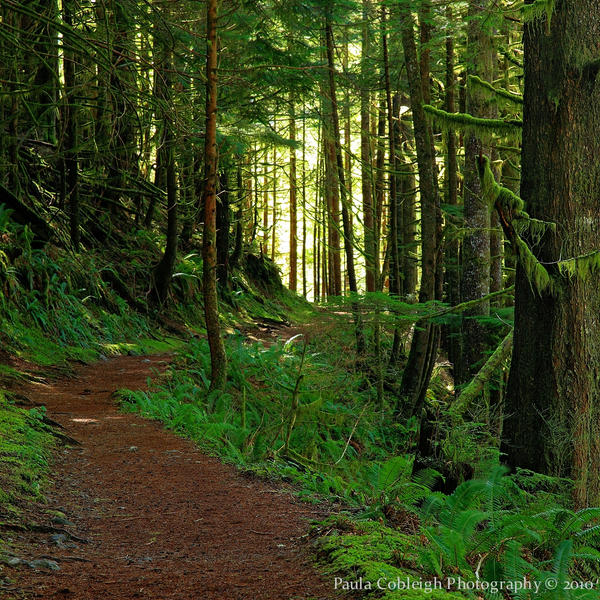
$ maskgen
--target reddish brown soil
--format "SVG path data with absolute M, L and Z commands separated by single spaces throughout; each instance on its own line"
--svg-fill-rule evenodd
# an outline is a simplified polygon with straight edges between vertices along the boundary
M 5 569 L 3 574 L 17 581 L 11 593 L 20 598 L 73 598 L 79 600 L 130 599 L 134 598 L 196 600 L 334 598 L 333 582 L 320 577 L 312 565 L 306 536 L 311 519 L 324 517 L 323 511 L 301 503 L 278 484 L 259 481 L 200 453 L 193 444 L 162 429 L 159 424 L 120 412 L 111 394 L 120 388 L 142 389 L 152 372 L 165 366 L 168 356 L 120 357 L 78 369 L 76 377 L 45 385 L 32 384 L 24 391 L 33 402 L 48 406 L 48 416 L 64 425 L 67 434 L 81 442 L 81 446 L 63 447 L 54 467 L 53 483 L 47 493 L 48 509 L 61 510 L 72 524 L 53 523 L 46 512 L 44 524 L 73 533 L 77 539 L 66 540 L 76 547 L 62 548 L 48 541 L 53 532 L 13 534 L 16 555 L 26 559 L 47 557 L 59 563 L 60 571 L 36 571 L 27 566 Z

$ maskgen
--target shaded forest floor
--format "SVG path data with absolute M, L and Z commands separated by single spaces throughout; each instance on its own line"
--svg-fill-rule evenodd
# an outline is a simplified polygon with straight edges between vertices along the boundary
M 75 377 L 62 378 L 50 384 L 31 383 L 22 391 L 33 403 L 46 405 L 49 417 L 59 422 L 79 444 L 61 447 L 47 494 L 47 503 L 31 506 L 28 521 L 37 523 L 36 531 L 12 532 L 14 562 L 28 561 L 39 568 L 34 569 L 22 563 L 5 569 L 4 598 L 75 598 L 79 600 L 103 598 L 236 599 L 332 598 L 334 585 L 320 576 L 311 564 L 307 534 L 309 520 L 324 518 L 325 509 L 301 503 L 285 486 L 258 480 L 201 453 L 192 443 L 166 431 L 158 424 L 120 411 L 112 395 L 118 388 L 144 389 L 149 376 L 163 370 L 170 360 L 169 354 L 145 357 L 120 356 L 76 369 Z

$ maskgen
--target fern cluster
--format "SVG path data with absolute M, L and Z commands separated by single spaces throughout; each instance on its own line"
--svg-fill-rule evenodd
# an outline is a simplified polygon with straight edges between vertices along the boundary
M 529 589 L 513 590 L 510 597 L 521 600 L 537 598 L 542 600 L 598 598 L 598 589 L 569 589 L 571 581 L 588 581 L 591 587 L 598 575 L 600 563 L 600 553 L 597 548 L 600 544 L 600 508 L 573 511 L 558 505 L 543 511 L 526 508 L 532 497 L 506 475 L 506 468 L 499 466 L 493 469 L 487 478 L 463 482 L 450 497 L 439 493 L 432 494 L 421 507 L 421 514 L 428 543 L 420 552 L 421 564 L 432 574 L 442 579 L 456 573 L 466 580 L 487 582 L 488 583 L 526 581 L 540 583 L 535 594 Z M 484 594 L 490 599 L 499 597 L 490 586 Z

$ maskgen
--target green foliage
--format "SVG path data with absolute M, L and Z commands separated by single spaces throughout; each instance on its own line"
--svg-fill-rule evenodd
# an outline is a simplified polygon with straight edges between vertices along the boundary
M 599 540 L 597 528 L 594 523 L 600 514 L 600 509 L 588 509 L 576 512 L 555 505 L 547 510 L 536 512 L 536 503 L 530 493 L 521 489 L 502 467 L 495 467 L 486 479 L 467 481 L 460 485 L 452 495 L 433 494 L 424 504 L 421 513 L 425 534 L 429 542 L 421 551 L 421 562 L 433 574 L 443 578 L 450 573 L 459 573 L 465 580 L 489 582 L 529 580 L 541 584 L 537 597 L 545 599 L 558 598 L 592 598 L 594 593 L 589 590 L 565 589 L 566 582 L 588 580 L 590 575 L 600 564 L 600 553 L 587 542 L 597 545 Z M 516 590 L 510 594 L 510 598 L 529 598 L 527 590 Z M 490 588 L 485 593 L 486 598 L 497 597 Z M 544 584 L 549 580 L 556 580 L 557 586 Z
M 318 536 L 317 549 L 319 560 L 326 572 L 332 575 L 342 575 L 345 580 L 357 580 L 362 577 L 364 581 L 372 583 L 372 590 L 380 597 L 388 599 L 397 598 L 407 598 L 411 600 L 424 600 L 428 598 L 435 600 L 452 600 L 464 597 L 460 594 L 433 589 L 424 582 L 419 574 L 418 553 L 413 535 L 401 532 L 374 521 L 358 522 L 343 516 L 335 516 L 317 525 L 313 533 Z M 398 579 L 403 583 L 423 585 L 423 589 L 394 589 Z
M 0 320 L 3 326 L 0 336 L 6 349 L 39 365 L 61 364 L 70 359 L 90 361 L 102 354 L 112 354 L 125 351 L 138 352 L 153 344 L 154 326 L 149 317 L 132 311 L 125 301 L 102 279 L 102 268 L 94 254 L 75 256 L 58 248 L 42 249 L 31 249 L 27 229 L 17 228 L 10 222 L 8 242 L 4 244 L 9 254 L 16 254 L 16 258 L 2 262 L 3 255 L 0 250 L 0 285 L 5 292 L 0 298 Z
M 0 511 L 5 519 L 17 519 L 24 502 L 42 498 L 42 491 L 54 443 L 54 439 L 50 430 L 43 422 L 44 410 L 40 408 L 25 410 L 17 407 L 10 399 L 9 393 L 0 390 Z
M 469 75 L 469 82 L 491 94 L 492 99 L 498 100 L 501 99 L 520 106 L 523 104 L 523 99 L 522 95 L 516 94 L 504 89 L 495 87 L 490 83 L 481 79 L 475 75 Z
M 589 275 L 598 273 L 600 270 L 600 251 L 595 251 L 590 253 L 569 259 L 565 259 L 558 262 L 558 266 L 559 270 L 562 275 L 583 280 L 587 279 Z
M 357 504 L 374 503 L 380 506 L 394 495 L 399 485 L 409 477 L 411 461 L 404 455 L 385 461 L 386 455 L 401 447 L 402 440 L 394 436 L 390 425 L 380 422 L 372 404 L 373 390 L 359 391 L 360 376 L 351 377 L 312 344 L 307 347 L 298 394 L 298 407 L 293 411 L 293 400 L 303 353 L 297 340 L 265 347 L 261 344 L 249 345 L 241 335 L 228 337 L 229 387 L 222 393 L 208 394 L 210 363 L 207 341 L 193 340 L 181 356 L 167 379 L 158 382 L 150 392 L 121 392 L 126 408 L 163 421 L 167 426 L 192 438 L 204 448 L 226 459 L 262 472 L 274 472 L 298 482 L 303 488 L 303 495 L 319 494 Z
M 430 105 L 424 105 L 424 109 L 428 116 L 441 128 L 445 131 L 454 130 L 466 132 L 474 132 L 481 138 L 487 139 L 491 136 L 496 136 L 502 138 L 512 138 L 521 136 L 522 121 L 514 119 L 496 119 L 475 117 L 469 114 L 463 113 L 449 113 L 443 110 Z
M 523 5 L 521 9 L 524 22 L 530 22 L 546 18 L 547 28 L 549 32 L 552 18 L 556 3 L 556 0 L 534 0 L 533 2 Z

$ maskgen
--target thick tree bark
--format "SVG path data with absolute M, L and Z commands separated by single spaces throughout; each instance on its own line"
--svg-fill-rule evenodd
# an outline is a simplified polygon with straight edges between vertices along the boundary
M 227 372 L 227 359 L 220 330 L 216 270 L 217 266 L 216 243 L 216 180 L 218 159 L 216 130 L 217 118 L 217 0 L 208 0 L 207 7 L 206 104 L 205 163 L 206 178 L 203 199 L 204 210 L 203 261 L 203 289 L 205 318 L 211 357 L 211 390 L 222 389 L 225 384 Z
M 597 505 L 600 500 L 600 431 L 600 322 L 597 315 L 600 302 L 600 273 L 593 271 L 586 276 L 558 277 L 553 266 L 557 260 L 579 256 L 600 248 L 600 106 L 600 84 L 593 70 L 586 68 L 586 61 L 597 59 L 600 10 L 596 0 L 563 0 L 556 4 L 549 28 L 537 21 L 525 27 L 525 88 L 521 194 L 531 217 L 557 223 L 557 233 L 548 232 L 534 249 L 536 255 L 559 280 L 559 294 L 537 293 L 520 266 L 517 270 L 514 347 L 506 400 L 505 445 L 509 464 L 555 475 L 570 475 L 576 480 L 575 501 L 578 506 Z

